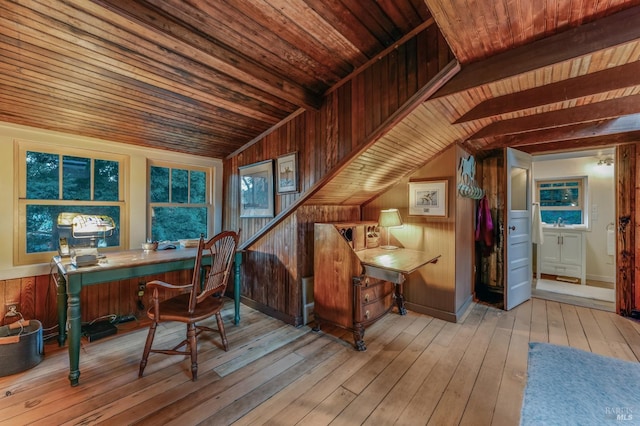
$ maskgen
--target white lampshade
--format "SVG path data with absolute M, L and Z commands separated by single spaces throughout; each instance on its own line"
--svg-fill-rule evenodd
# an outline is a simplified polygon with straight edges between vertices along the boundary
M 380 247 L 384 249 L 391 250 L 397 249 L 397 247 L 389 244 L 390 237 L 389 234 L 390 233 L 389 228 L 392 227 L 397 227 L 402 225 L 401 217 L 398 209 L 388 209 L 384 210 L 381 210 L 378 221 L 379 226 L 382 227 L 387 228 L 387 244 Z
M 385 210 L 381 210 L 378 221 L 379 226 L 384 227 L 393 227 L 402 225 L 402 220 L 398 209 L 387 209 Z

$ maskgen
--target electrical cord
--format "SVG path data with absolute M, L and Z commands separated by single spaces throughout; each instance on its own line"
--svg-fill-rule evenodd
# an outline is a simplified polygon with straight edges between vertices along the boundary
M 106 318 L 110 318 L 109 322 L 114 323 L 116 323 L 119 317 L 117 314 L 108 314 L 96 318 L 89 322 L 87 324 L 91 325 L 98 321 Z
M 6 313 L 5 312 L 4 319 L 5 319 L 9 316 L 13 317 L 14 316 L 19 316 L 18 320 L 11 323 L 12 324 L 18 323 L 18 324 L 20 328 L 19 332 L 17 333 L 18 337 L 24 333 L 24 321 L 25 321 L 23 316 L 20 311 L 14 310 L 12 310 Z

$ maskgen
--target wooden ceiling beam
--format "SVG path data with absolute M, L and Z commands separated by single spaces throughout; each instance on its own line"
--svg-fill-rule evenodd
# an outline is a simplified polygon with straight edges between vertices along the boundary
M 536 107 L 570 100 L 640 85 L 640 60 L 631 63 L 576 77 L 537 87 L 509 94 L 488 99 L 480 103 L 456 120 L 455 124 L 491 117 Z
M 597 102 L 570 108 L 494 122 L 486 126 L 471 136 L 468 140 L 475 140 L 522 133 L 532 131 L 570 125 L 575 123 L 596 121 L 640 113 L 640 95 L 633 95 L 624 97 Z
M 576 124 L 549 129 L 540 130 L 494 138 L 483 146 L 482 150 L 487 150 L 506 147 L 520 147 L 554 143 L 562 145 L 578 140 L 589 146 L 589 141 L 607 138 L 612 142 L 635 140 L 640 136 L 640 114 L 633 114 L 621 117 L 594 122 Z
M 578 151 L 600 147 L 608 147 L 621 144 L 630 143 L 635 143 L 640 142 L 640 132 L 633 132 L 629 133 L 625 133 L 612 136 L 603 136 L 559 142 L 553 142 L 526 146 L 518 147 L 518 150 L 532 154 L 540 154 L 557 152 Z
M 466 65 L 458 75 L 436 93 L 433 98 L 443 97 L 479 86 L 516 76 L 521 74 L 616 46 L 634 41 L 640 38 L 640 6 L 636 6 L 614 14 L 546 38 L 519 47 L 491 57 L 486 60 L 473 63 Z

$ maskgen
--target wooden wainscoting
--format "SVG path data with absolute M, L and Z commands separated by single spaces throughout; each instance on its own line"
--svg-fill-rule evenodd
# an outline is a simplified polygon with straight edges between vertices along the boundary
M 508 312 L 473 303 L 460 323 L 452 323 L 412 312 L 405 316 L 390 314 L 366 330 L 367 352 L 353 350 L 351 334 L 328 328 L 317 334 L 307 327 L 296 328 L 243 305 L 241 325 L 232 326 L 232 302 L 228 303 L 223 314 L 227 328 L 230 350 L 224 353 L 216 339 L 203 339 L 200 343 L 198 382 L 190 381 L 189 360 L 152 354 L 143 379 L 137 379 L 138 366 L 147 331 L 133 323 L 124 323 L 118 336 L 82 345 L 80 386 L 71 388 L 67 379 L 68 361 L 66 351 L 47 345 L 45 360 L 26 372 L 0 379 L 0 418 L 11 424 L 149 424 L 273 425 L 304 424 L 411 424 L 518 425 L 527 371 L 528 341 L 539 341 L 571 346 L 600 354 L 633 361 L 640 359 L 640 323 L 607 312 L 537 299 L 533 299 Z M 163 325 L 155 338 L 164 342 L 182 339 L 185 326 Z
M 182 270 L 117 281 L 84 287 L 81 293 L 82 322 L 90 322 L 109 315 L 133 315 L 137 317 L 146 317 L 145 310 L 139 309 L 138 300 L 139 285 L 155 279 L 177 284 L 185 284 L 191 282 L 192 270 Z M 6 316 L 5 307 L 7 303 L 18 303 L 20 307 L 20 312 L 25 319 L 36 319 L 40 321 L 45 329 L 51 329 L 51 333 L 57 334 L 57 293 L 55 280 L 49 275 L 34 276 L 7 280 L 0 280 L 0 325 L 4 325 L 12 322 L 18 318 Z M 142 298 L 143 305 L 148 305 L 150 294 L 145 293 Z

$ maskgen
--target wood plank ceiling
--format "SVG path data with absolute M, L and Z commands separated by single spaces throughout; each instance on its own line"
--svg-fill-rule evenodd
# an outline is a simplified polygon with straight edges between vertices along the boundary
M 229 155 L 300 108 L 319 108 L 324 92 L 431 17 L 423 0 L 376 1 L 372 0 L 344 1 L 233 0 L 225 1 L 137 0 L 124 2 L 119 0 L 31 0 L 0 2 L 0 120 L 109 140 L 220 158 Z
M 64 0 L 0 1 L 0 121 L 26 125 L 131 144 L 220 158 L 234 153 L 301 108 L 318 108 L 325 92 L 399 40 L 421 28 L 433 17 L 461 66 L 461 71 L 433 96 L 407 109 L 406 116 L 365 152 L 344 167 L 312 195 L 311 202 L 360 204 L 401 177 L 400 173 L 370 185 L 366 165 L 380 161 L 406 175 L 453 143 L 460 143 L 473 152 L 509 146 L 537 152 L 637 140 L 640 132 L 640 69 L 640 0 L 581 1 L 563 0 L 497 2 L 493 0 L 241 0 L 188 2 L 179 0 Z M 412 164 L 397 146 L 413 149 Z M 352 182 L 351 189 L 335 191 L 340 181 Z

